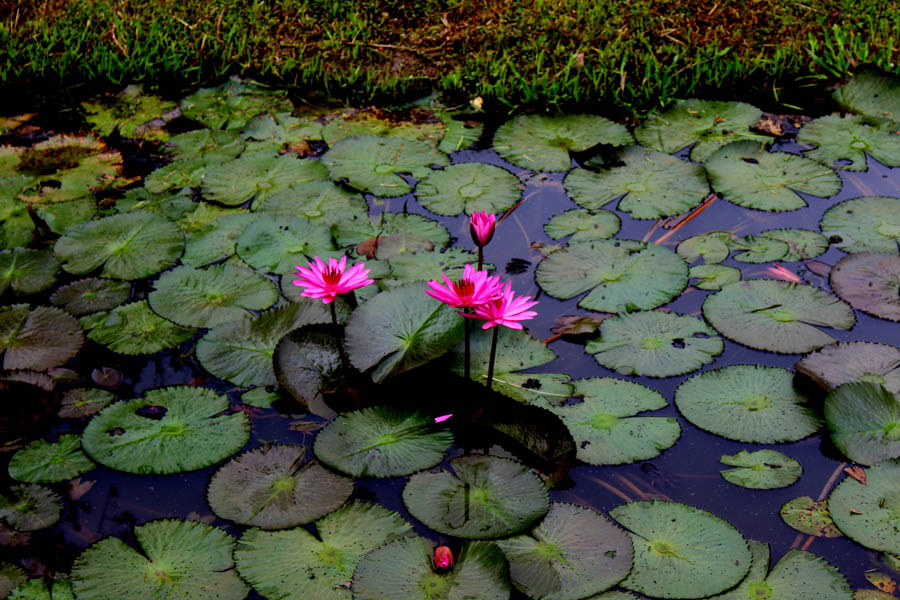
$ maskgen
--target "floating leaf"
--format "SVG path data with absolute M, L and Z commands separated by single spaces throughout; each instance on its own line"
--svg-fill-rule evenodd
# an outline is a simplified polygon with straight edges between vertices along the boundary
M 196 267 L 202 266 L 231 257 L 236 254 L 236 243 L 242 233 L 258 218 L 251 214 L 233 214 L 220 217 L 202 229 L 186 237 L 185 250 L 182 260 L 184 264 Z
M 509 374 L 545 364 L 556 358 L 556 354 L 543 343 L 522 330 L 515 330 L 504 327 L 499 330 L 494 372 L 496 377 L 503 379 Z M 470 333 L 471 377 L 477 380 L 485 379 L 488 368 L 493 331 L 477 328 Z M 454 348 L 451 369 L 458 375 L 464 375 L 464 349 L 461 342 Z
M 55 492 L 45 487 L 34 484 L 23 484 L 10 487 L 0 495 L 0 519 L 14 529 L 22 531 L 33 531 L 49 527 L 58 521 L 62 513 L 62 498 Z
M 417 107 L 407 111 L 390 112 L 376 109 L 346 110 L 326 124 L 322 132 L 323 139 L 330 146 L 343 139 L 353 136 L 369 135 L 387 137 L 395 137 L 424 142 L 435 145 L 444 133 L 444 123 L 429 110 Z
M 167 137 L 165 130 L 160 127 L 152 129 L 138 127 L 154 119 L 162 121 L 161 117 L 176 107 L 176 103 L 163 100 L 159 97 L 143 94 L 143 85 L 130 85 L 117 94 L 105 94 L 80 104 L 88 114 L 87 120 L 101 136 L 110 136 L 116 129 L 120 135 L 127 138 L 135 137 L 158 140 Z
M 173 136 L 167 142 L 166 147 L 175 162 L 191 162 L 195 164 L 216 165 L 230 161 L 240 155 L 245 146 L 245 142 L 236 131 L 226 131 L 215 129 L 200 129 Z
M 720 291 L 707 297 L 703 304 L 703 315 L 712 326 L 726 337 L 749 347 L 781 353 L 806 353 L 837 340 L 817 327 L 830 327 L 843 330 L 851 328 L 855 322 L 855 315 L 849 306 L 834 296 L 811 286 L 764 279 L 753 279 L 734 283 L 726 286 Z
M 900 465 L 897 461 L 889 460 L 880 463 L 866 470 L 866 484 L 861 483 L 850 477 L 846 478 L 834 488 L 828 499 L 830 513 L 835 523 L 842 533 L 857 542 L 868 548 L 893 554 L 900 554 L 900 532 L 896 525 L 898 508 L 897 504 L 900 497 Z
M 12 250 L 0 250 L 0 294 L 2 294 L 10 287 L 16 295 L 33 294 L 52 286 L 59 268 L 59 264 L 53 254 L 45 251 L 31 250 L 23 248 L 16 248 Z
M 841 384 L 834 388 L 825 400 L 824 409 L 825 418 L 831 433 L 831 438 L 837 448 L 854 462 L 866 465 L 872 465 L 885 460 L 900 457 L 900 400 L 879 384 L 867 382 L 851 382 Z
M 179 161 L 157 168 L 146 177 L 144 183 L 147 191 L 154 194 L 158 194 L 168 191 L 189 188 L 195 188 L 201 186 L 210 165 L 201 159 Z
M 477 254 L 458 248 L 450 248 L 443 252 L 422 251 L 416 252 L 405 252 L 389 258 L 390 270 L 390 277 L 380 280 L 385 287 L 394 287 L 400 284 L 418 281 L 422 282 L 434 279 L 441 282 L 440 273 L 446 274 L 451 281 L 459 281 L 462 277 L 465 266 L 477 263 Z M 384 250 L 381 243 L 378 250 L 380 256 Z M 490 264 L 484 268 L 492 268 Z
M 402 233 L 426 239 L 433 243 L 436 249 L 443 249 L 449 242 L 450 237 L 448 231 L 436 221 L 415 214 L 393 213 L 384 212 L 374 217 L 365 217 L 357 216 L 348 221 L 339 223 L 335 229 L 335 237 L 340 247 L 355 246 L 372 238 Z
M 720 463 L 735 467 L 721 471 L 721 475 L 729 482 L 742 487 L 753 489 L 772 489 L 790 486 L 800 478 L 803 470 L 799 462 L 779 452 L 768 449 L 751 452 L 743 450 L 734 455 L 723 455 L 720 459 Z
M 634 374 L 655 377 L 665 377 L 683 374 L 697 369 L 710 362 L 724 350 L 724 342 L 703 321 L 691 316 L 653 311 L 648 311 L 621 315 L 604 320 L 599 329 L 599 336 L 588 341 L 584 351 L 590 354 L 603 366 L 626 375 Z
M 70 480 L 93 469 L 95 465 L 81 450 L 81 436 L 74 434 L 67 434 L 59 437 L 58 442 L 48 442 L 44 440 L 37 440 L 15 453 L 9 463 L 8 471 L 12 478 L 21 481 L 32 483 L 44 483 Z
M 130 297 L 131 291 L 131 284 L 127 282 L 108 280 L 97 278 L 87 278 L 70 283 L 57 289 L 50 297 L 51 303 L 62 308 L 67 312 L 73 315 L 78 316 L 94 312 L 112 309 L 120 305 Z
M 866 118 L 854 115 L 840 116 L 835 113 L 812 121 L 804 125 L 797 135 L 797 143 L 817 147 L 811 150 L 803 150 L 806 156 L 827 166 L 842 170 L 863 171 L 867 169 L 866 157 L 867 153 L 883 164 L 891 167 L 900 166 L 900 136 L 893 133 L 870 126 Z
M 254 212 L 285 216 L 299 216 L 304 217 L 314 223 L 333 225 L 355 218 L 368 218 L 365 200 L 357 193 L 351 192 L 329 181 L 314 181 L 305 183 L 296 183 L 285 189 L 277 191 L 254 203 Z
M 835 265 L 830 274 L 830 283 L 834 292 L 854 308 L 877 317 L 894 321 L 900 321 L 900 256 L 893 254 L 860 253 L 846 256 Z
M 430 172 L 416 187 L 416 197 L 425 208 L 439 215 L 455 216 L 463 212 L 470 215 L 477 211 L 496 213 L 504 212 L 513 206 L 520 197 L 522 187 L 517 177 L 504 169 L 486 163 L 458 163 Z
M 58 580 L 49 585 L 45 582 L 43 578 L 39 578 L 29 580 L 14 590 L 8 597 L 11 600 L 76 600 L 70 582 L 65 580 Z
M 709 233 L 691 237 L 679 243 L 676 249 L 677 253 L 687 262 L 691 263 L 702 257 L 705 264 L 713 264 L 720 263 L 728 257 L 730 251 L 729 244 L 734 236 L 731 232 L 724 231 L 715 231 Z
M 266 112 L 283 113 L 292 111 L 292 105 L 286 96 L 286 92 L 267 89 L 249 82 L 233 78 L 221 85 L 213 88 L 202 88 L 193 94 L 181 100 L 180 105 L 182 112 L 185 117 L 199 121 L 213 130 L 231 130 L 243 128 L 253 116 Z
M 513 460 L 490 456 L 471 455 L 450 460 L 452 472 L 442 469 L 437 473 L 423 472 L 412 476 L 403 491 L 404 504 L 413 516 L 438 533 L 471 539 L 487 539 L 507 536 L 523 530 L 548 512 L 549 504 L 547 490 L 541 480 L 525 466 Z
M 282 397 L 273 386 L 266 386 L 252 389 L 242 394 L 240 399 L 243 404 L 257 408 L 271 408 L 273 404 Z
M 718 290 L 727 285 L 741 280 L 741 272 L 738 268 L 723 265 L 713 264 L 704 264 L 691 267 L 689 273 L 689 278 L 694 279 L 699 279 L 700 281 L 693 283 L 694 287 L 705 290 Z
M 299 159 L 293 155 L 274 156 L 264 152 L 255 152 L 243 155 L 237 159 L 212 167 L 207 171 L 202 190 L 205 198 L 228 206 L 239 206 L 252 199 L 256 203 L 261 202 L 270 195 L 280 190 L 288 189 L 291 185 L 317 181 L 328 181 L 328 171 L 319 160 Z
M 4 562 L 0 564 L 0 598 L 4 598 L 8 596 L 10 592 L 20 585 L 26 582 L 27 577 L 24 572 L 18 567 L 9 563 Z
M 276 347 L 274 357 L 274 369 L 279 384 L 301 405 L 318 413 L 322 403 L 322 391 L 337 387 L 343 382 L 345 374 L 341 362 L 338 346 L 332 326 L 310 325 L 294 331 L 283 337 Z
M 808 399 L 797 391 L 793 382 L 793 374 L 785 369 L 764 367 L 757 365 L 731 365 L 717 370 L 707 371 L 684 381 L 675 392 L 675 404 L 686 419 L 696 426 L 720 436 L 744 442 L 773 443 L 799 440 L 817 431 L 822 422 L 818 415 L 805 405 Z
M 122 354 L 152 354 L 168 348 L 172 348 L 189 339 L 196 333 L 195 329 L 182 327 L 167 320 L 153 312 L 146 299 L 121 306 L 111 311 L 82 317 L 82 325 L 85 329 L 89 338 L 108 347 L 115 352 Z
M 788 501 L 780 508 L 780 515 L 787 525 L 805 534 L 820 537 L 834 538 L 843 536 L 835 525 L 828 510 L 827 500 L 815 501 L 810 496 L 802 496 Z
M 900 85 L 894 76 L 881 73 L 871 69 L 865 69 L 852 78 L 844 85 L 837 88 L 833 94 L 834 98 L 842 107 L 855 113 L 863 115 L 888 128 L 895 128 L 900 122 Z
M 66 391 L 62 399 L 59 415 L 62 418 L 80 418 L 94 415 L 114 400 L 114 395 L 108 391 L 90 388 L 75 388 Z
M 819 232 L 803 229 L 780 228 L 762 231 L 759 236 L 785 242 L 789 247 L 788 254 L 781 259 L 785 261 L 796 261 L 814 258 L 825 252 L 829 246 L 829 240 Z
M 828 391 L 843 383 L 855 381 L 869 382 L 882 385 L 894 394 L 900 395 L 900 348 L 885 344 L 870 342 L 840 342 L 822 348 L 806 356 L 795 365 L 797 371 L 810 377 Z
M 85 197 L 42 206 L 35 206 L 34 211 L 47 225 L 52 232 L 63 235 L 80 225 L 91 220 L 97 214 L 97 206 L 93 198 Z
M 31 240 L 35 226 L 28 212 L 27 204 L 14 198 L 18 191 L 11 191 L 17 188 L 23 187 L 28 178 L 14 176 L 12 177 L 0 177 L 0 248 L 8 249 L 27 246 Z
M 274 217 L 265 215 L 259 217 L 246 228 L 238 239 L 236 246 L 238 256 L 256 270 L 279 274 L 291 272 L 297 264 L 305 266 L 314 255 L 324 258 L 338 256 L 333 246 L 330 232 L 325 224 L 314 224 L 300 217 Z
M 521 402 L 545 408 L 556 406 L 566 401 L 573 394 L 573 388 L 568 375 L 557 373 L 503 373 L 495 372 L 492 389 Z M 485 380 L 487 375 L 481 375 Z
M 628 531 L 634 544 L 634 567 L 621 586 L 627 589 L 659 598 L 697 598 L 719 593 L 737 584 L 747 573 L 751 564 L 751 554 L 746 541 L 736 529 L 719 517 L 702 509 L 676 502 L 640 501 L 619 506 L 610 511 L 609 515 Z
M 465 120 L 459 115 L 442 111 L 439 115 L 445 126 L 444 134 L 438 146 L 438 149 L 448 154 L 469 147 L 480 139 L 484 128 L 483 124 L 475 121 Z
M 822 233 L 828 237 L 832 244 L 849 253 L 871 252 L 897 254 L 900 241 L 900 198 L 881 196 L 867 196 L 843 201 L 831 207 L 824 213 L 820 225 Z
M 27 303 L 0 307 L 0 353 L 3 353 L 3 369 L 28 369 L 41 371 L 60 366 L 77 354 L 85 339 L 78 323 L 71 315 L 57 308 L 39 306 L 30 311 Z
M 544 230 L 550 238 L 558 239 L 571 235 L 569 242 L 596 241 L 610 238 L 619 231 L 621 224 L 619 217 L 615 213 L 605 210 L 593 211 L 583 210 L 569 210 L 553 217 L 550 222 L 544 225 Z
M 260 114 L 250 120 L 240 133 L 242 137 L 280 149 L 285 144 L 291 146 L 302 143 L 308 140 L 322 140 L 323 124 L 308 118 L 297 118 L 288 113 L 271 113 Z
M 735 238 L 730 240 L 729 244 L 732 249 L 740 251 L 733 258 L 740 262 L 757 264 L 776 261 L 785 258 L 791 249 L 786 242 L 762 236 L 747 235 L 741 238 Z

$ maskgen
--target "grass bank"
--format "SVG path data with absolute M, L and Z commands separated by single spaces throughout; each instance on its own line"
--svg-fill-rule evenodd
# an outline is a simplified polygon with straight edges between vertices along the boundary
M 136 83 L 174 93 L 233 74 L 251 76 L 308 94 L 360 104 L 438 91 L 458 102 L 481 96 L 487 108 L 508 112 L 534 107 L 554 109 L 613 105 L 637 114 L 687 95 L 751 99 L 770 106 L 799 104 L 821 94 L 825 86 L 867 63 L 897 73 L 900 20 L 900 3 L 874 0 L 630 0 L 267 0 L 13 0 L 0 4 L 0 83 L 7 98 L 80 90 Z

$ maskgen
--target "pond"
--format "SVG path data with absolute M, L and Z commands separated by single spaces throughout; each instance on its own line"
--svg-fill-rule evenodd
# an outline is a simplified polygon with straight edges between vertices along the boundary
M 888 599 L 900 577 L 900 349 L 900 174 L 900 98 L 894 81 L 866 72 L 836 91 L 833 115 L 778 117 L 739 102 L 685 101 L 630 128 L 594 115 L 499 119 L 426 101 L 389 111 L 303 108 L 279 92 L 235 80 L 169 102 L 132 87 L 83 104 L 83 124 L 34 114 L 4 119 L 0 158 L 0 266 L 4 484 L 0 507 L 0 597 L 52 598 L 835 598 Z M 483 248 L 484 264 L 516 293 L 538 300 L 524 330 L 471 326 L 472 379 L 485 383 L 492 333 L 500 333 L 491 390 L 462 378 L 464 318 L 425 294 L 427 280 L 456 279 L 479 258 L 468 216 L 479 210 L 498 216 L 494 237 Z M 315 256 L 364 262 L 373 282 L 326 305 L 302 296 L 291 280 Z M 338 332 L 354 369 L 343 368 L 334 336 Z

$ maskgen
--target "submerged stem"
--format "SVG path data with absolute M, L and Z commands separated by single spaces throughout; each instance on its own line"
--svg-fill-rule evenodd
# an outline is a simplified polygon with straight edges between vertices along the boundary
M 334 300 L 329 304 L 331 313 L 332 323 L 334 327 L 335 337 L 343 367 L 349 372 L 350 364 L 347 356 L 345 352 L 338 325 L 335 304 Z
M 493 377 L 496 351 L 498 339 L 498 334 L 499 326 L 495 326 L 493 329 L 489 365 L 487 379 L 487 386 L 491 390 Z

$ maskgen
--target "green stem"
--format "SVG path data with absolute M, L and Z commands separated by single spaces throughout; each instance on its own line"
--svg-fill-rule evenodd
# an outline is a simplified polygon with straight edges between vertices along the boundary
M 335 305 L 336 301 L 332 301 L 329 305 L 331 314 L 332 322 L 334 327 L 335 337 L 340 357 L 345 370 L 350 371 L 350 364 L 343 345 L 338 324 Z
M 487 388 L 491 390 L 493 377 L 495 359 L 498 337 L 499 325 L 493 328 L 490 356 L 487 378 Z

